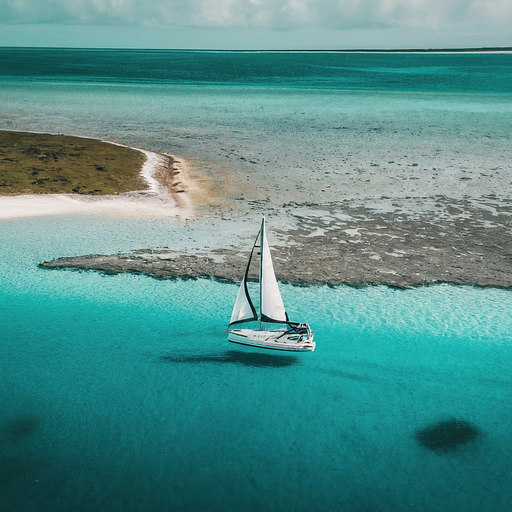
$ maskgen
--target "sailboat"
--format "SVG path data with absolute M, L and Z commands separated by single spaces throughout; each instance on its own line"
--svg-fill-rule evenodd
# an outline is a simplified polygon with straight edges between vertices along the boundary
M 228 341 L 235 343 L 262 348 L 287 351 L 314 351 L 316 345 L 314 341 L 314 334 L 307 323 L 299 323 L 290 321 L 286 312 L 279 289 L 272 262 L 270 250 L 266 235 L 265 217 L 263 218 L 260 230 L 255 240 L 234 306 L 228 329 Z M 250 297 L 247 284 L 251 263 L 256 249 L 259 249 L 259 260 L 260 310 L 259 316 Z M 238 328 L 239 325 L 250 322 L 259 322 L 259 329 Z

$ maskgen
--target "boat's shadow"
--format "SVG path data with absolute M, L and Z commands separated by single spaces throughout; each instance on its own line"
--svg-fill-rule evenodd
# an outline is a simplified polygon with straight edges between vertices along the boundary
M 173 363 L 204 363 L 227 364 L 236 364 L 251 367 L 289 367 L 301 363 L 296 355 L 290 355 L 272 354 L 253 352 L 245 352 L 233 350 L 223 352 L 211 354 L 200 354 L 180 355 L 172 354 L 161 356 L 162 360 Z

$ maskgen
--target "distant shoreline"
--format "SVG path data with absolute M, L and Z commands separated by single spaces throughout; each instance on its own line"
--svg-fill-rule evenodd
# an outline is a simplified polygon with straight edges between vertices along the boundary
M 42 47 L 20 46 L 0 46 L 0 50 L 7 49 L 34 50 L 61 50 L 84 51 L 93 51 L 100 52 L 104 51 L 121 52 L 129 52 L 133 51 L 144 52 L 168 52 L 183 53 L 187 52 L 192 53 L 196 52 L 207 53 L 317 53 L 410 53 L 441 54 L 508 54 L 512 53 L 512 47 L 479 47 L 457 48 L 406 48 L 402 49 L 398 48 L 385 49 L 371 48 L 367 49 L 363 48 L 355 49 L 272 49 L 268 50 L 258 49 L 245 50 L 190 48 L 184 49 L 160 49 L 156 48 L 152 49 L 128 48 L 97 48 L 75 47 Z

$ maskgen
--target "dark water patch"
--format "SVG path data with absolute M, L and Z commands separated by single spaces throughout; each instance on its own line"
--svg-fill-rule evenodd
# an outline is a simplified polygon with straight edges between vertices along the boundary
M 32 433 L 37 430 L 40 424 L 39 418 L 32 416 L 23 416 L 21 417 L 15 418 L 9 421 L 5 424 L 0 427 L 0 431 L 5 437 L 14 438 L 21 438 L 26 436 Z
M 11 419 L 0 425 L 0 486 L 11 483 L 15 480 L 19 479 L 23 480 L 31 472 L 41 467 L 41 459 L 39 455 L 34 452 L 31 435 L 40 428 L 40 419 L 36 416 L 22 416 Z
M 421 446 L 433 451 L 446 453 L 454 451 L 464 445 L 475 442 L 481 434 L 480 429 L 466 420 L 454 419 L 437 422 L 423 429 L 419 430 L 415 433 L 415 438 Z
M 178 355 L 170 355 L 162 356 L 161 359 L 168 362 L 177 363 L 226 363 L 237 364 L 252 367 L 289 367 L 299 363 L 299 359 L 294 355 L 287 355 L 262 353 L 244 352 L 234 350 L 230 350 L 225 352 L 216 354 Z
M 9 484 L 17 480 L 22 482 L 26 481 L 27 475 L 41 470 L 41 468 L 45 466 L 43 458 L 32 454 L 24 455 L 26 454 L 6 455 L 0 454 L 0 486 Z M 0 506 L 0 510 L 3 510 Z

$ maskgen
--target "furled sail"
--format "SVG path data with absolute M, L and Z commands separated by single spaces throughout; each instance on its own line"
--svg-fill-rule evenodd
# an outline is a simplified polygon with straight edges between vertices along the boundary
M 275 275 L 269 245 L 266 237 L 265 224 L 265 219 L 262 220 L 261 237 L 260 283 L 261 291 L 260 296 L 261 310 L 260 308 L 261 320 L 264 322 L 287 323 L 289 319 L 284 306 Z
M 237 295 L 230 322 L 230 326 L 234 324 L 258 320 L 257 313 L 249 295 L 247 284 L 247 280 L 252 258 L 256 244 L 255 242 L 249 258 L 248 264 Z

